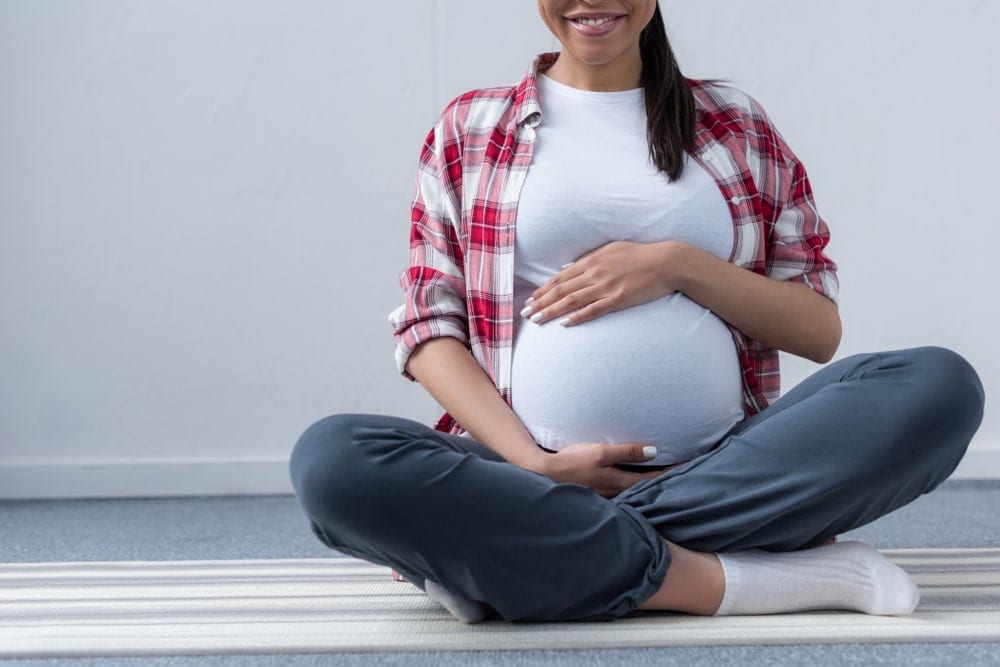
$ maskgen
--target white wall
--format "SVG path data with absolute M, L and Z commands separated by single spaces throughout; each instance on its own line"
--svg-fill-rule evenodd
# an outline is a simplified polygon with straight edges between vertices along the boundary
M 285 461 L 296 436 L 314 419 L 338 411 L 382 412 L 431 421 L 437 406 L 395 372 L 386 313 L 399 301 L 396 276 L 406 263 L 409 196 L 418 149 L 440 106 L 466 88 L 515 81 L 537 52 L 555 47 L 528 1 L 449 0 L 344 3 L 319 0 L 88 0 L 0 0 L 0 497 L 286 492 Z M 761 99 L 810 170 L 818 201 L 834 232 L 831 252 L 841 265 L 844 338 L 839 357 L 859 351 L 931 343 L 954 347 L 976 364 L 988 389 L 1000 382 L 1000 362 L 992 348 L 1000 293 L 986 254 L 1000 242 L 993 203 L 994 157 L 1000 150 L 1000 96 L 988 66 L 1000 60 L 1000 4 L 966 0 L 805 3 L 794 0 L 662 0 L 668 28 L 688 75 L 729 79 Z M 990 406 L 962 475 L 1000 477 L 1000 419 Z M 814 367 L 786 359 L 786 387 Z

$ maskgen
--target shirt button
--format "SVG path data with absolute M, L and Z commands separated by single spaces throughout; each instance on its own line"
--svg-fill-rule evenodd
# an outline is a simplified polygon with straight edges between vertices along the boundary
M 741 198 L 737 196 L 735 196 L 731 198 L 730 203 L 733 205 L 737 205 L 741 202 Z

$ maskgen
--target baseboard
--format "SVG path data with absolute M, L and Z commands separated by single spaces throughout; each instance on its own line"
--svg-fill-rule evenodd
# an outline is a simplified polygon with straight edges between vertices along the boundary
M 89 462 L 0 463 L 0 499 L 100 498 L 292 494 L 286 459 L 259 459 L 250 461 L 206 460 L 134 462 L 120 461 L 95 463 Z M 1000 480 L 1000 445 L 977 445 L 970 449 L 954 474 L 952 479 L 987 479 Z
M 104 462 L 0 463 L 0 499 L 102 498 L 185 496 L 252 495 L 292 494 L 287 459 L 260 459 L 256 460 L 203 460 L 135 462 L 123 461 Z

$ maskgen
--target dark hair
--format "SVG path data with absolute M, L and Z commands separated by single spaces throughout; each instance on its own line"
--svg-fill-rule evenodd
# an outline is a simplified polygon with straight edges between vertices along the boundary
M 650 157 L 657 168 L 667 174 L 671 181 L 677 180 L 682 174 L 684 163 L 684 152 L 693 148 L 694 142 L 696 117 L 694 96 L 679 68 L 668 38 L 658 2 L 654 14 L 641 34 L 640 41 L 647 120 L 647 134 Z

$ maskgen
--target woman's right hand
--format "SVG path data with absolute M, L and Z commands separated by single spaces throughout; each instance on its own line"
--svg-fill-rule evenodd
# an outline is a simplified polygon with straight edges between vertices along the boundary
M 643 451 L 648 446 L 641 443 L 606 444 L 601 443 L 576 443 L 565 447 L 554 453 L 547 453 L 531 468 L 557 482 L 581 484 L 590 488 L 603 497 L 610 499 L 638 482 L 656 477 L 675 466 L 644 473 L 624 471 L 613 466 L 624 463 L 634 464 L 646 462 L 655 457 L 646 455 Z

